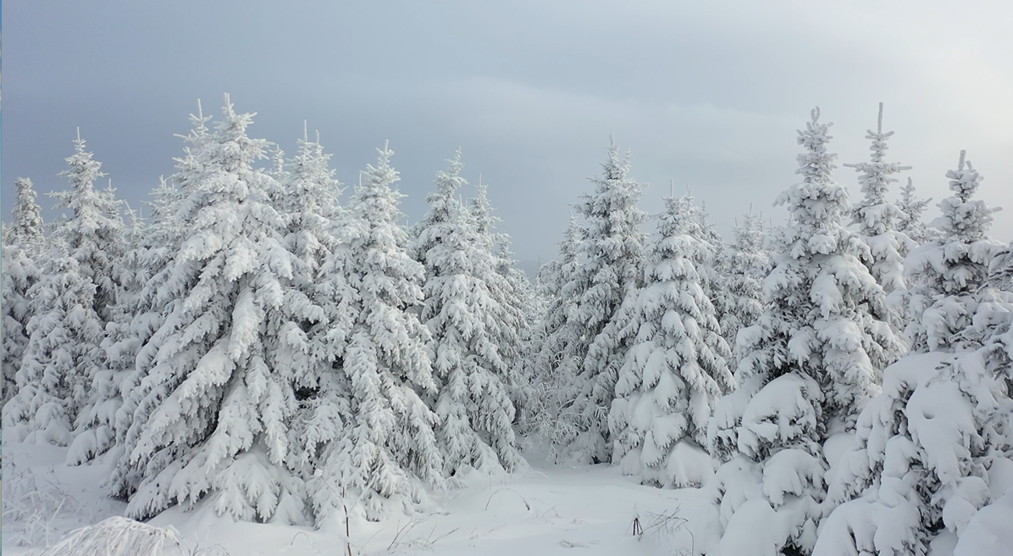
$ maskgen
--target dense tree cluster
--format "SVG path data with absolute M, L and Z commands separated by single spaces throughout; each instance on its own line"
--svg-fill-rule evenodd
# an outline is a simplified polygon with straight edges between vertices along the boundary
M 463 475 L 523 469 L 522 447 L 543 444 L 556 462 L 607 463 L 651 486 L 703 488 L 713 503 L 712 540 L 693 547 L 699 554 L 926 554 L 938 543 L 965 549 L 979 511 L 1013 492 L 1013 248 L 987 236 L 995 209 L 975 197 L 982 177 L 961 152 L 934 231 L 921 222 L 928 200 L 917 200 L 910 179 L 893 202 L 888 188 L 907 167 L 887 161 L 881 108 L 868 162 L 854 164 L 862 197 L 856 204 L 835 178 L 829 131 L 817 108 L 797 139 L 799 180 L 774 202 L 788 210 L 787 224 L 772 229 L 747 213 L 726 245 L 690 194 L 666 197 L 650 234 L 630 156 L 613 141 L 591 191 L 576 203 L 557 258 L 542 265 L 533 284 L 517 266 L 483 184 L 470 188 L 459 152 L 436 177 L 425 216 L 406 227 L 390 148 L 384 145 L 345 200 L 320 140 L 305 133 L 293 158 L 248 134 L 253 114 L 236 113 L 228 97 L 218 122 L 198 111 L 173 175 L 154 189 L 145 221 L 94 183 L 105 174 L 78 135 L 65 172 L 70 188 L 52 194 L 67 216 L 44 226 L 31 180 L 19 178 L 17 204 L 3 229 L 2 332 L 3 424 L 7 441 L 65 445 L 70 466 L 102 458 L 114 468 L 106 486 L 134 518 L 148 519 L 171 507 L 205 507 L 238 520 L 323 525 L 355 513 L 373 521 L 426 506 L 430 490 L 451 487 Z

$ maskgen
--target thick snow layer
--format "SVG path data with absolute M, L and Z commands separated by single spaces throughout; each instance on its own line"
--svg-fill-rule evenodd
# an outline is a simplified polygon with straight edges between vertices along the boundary
M 717 513 L 704 491 L 696 489 L 668 490 L 639 485 L 638 479 L 623 476 L 616 468 L 605 465 L 573 468 L 544 464 L 529 454 L 535 465 L 512 475 L 489 476 L 464 473 L 457 488 L 444 493 L 433 493 L 434 509 L 411 517 L 400 515 L 375 523 L 353 518 L 350 525 L 352 551 L 355 556 L 389 554 L 482 555 L 552 554 L 665 556 L 713 551 L 719 534 Z M 20 554 L 65 540 L 71 531 L 124 513 L 125 505 L 106 497 L 100 483 L 117 455 L 101 457 L 95 465 L 66 466 L 66 448 L 10 443 L 4 445 L 4 496 L 2 548 L 4 554 Z M 347 555 L 344 518 L 328 521 L 319 529 L 271 524 L 242 523 L 218 517 L 208 504 L 200 504 L 191 513 L 172 508 L 149 521 L 147 525 L 178 530 L 179 546 L 169 539 L 162 554 L 169 556 L 186 554 L 275 555 Z M 49 531 L 23 547 L 17 543 L 28 530 Z M 32 481 L 33 495 L 26 495 L 26 481 Z M 644 533 L 634 536 L 634 519 Z

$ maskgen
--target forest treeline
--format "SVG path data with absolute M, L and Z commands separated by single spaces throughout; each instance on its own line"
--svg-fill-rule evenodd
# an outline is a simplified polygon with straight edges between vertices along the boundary
M 641 184 L 630 177 L 631 158 L 613 142 L 590 191 L 579 198 L 555 260 L 543 264 L 532 281 L 519 269 L 483 186 L 472 187 L 463 177 L 460 151 L 436 177 L 424 217 L 406 227 L 390 148 L 384 146 L 353 188 L 337 182 L 321 142 L 305 134 L 291 158 L 247 133 L 253 115 L 236 112 L 227 96 L 219 121 L 197 112 L 174 174 L 153 190 L 146 219 L 127 209 L 111 189 L 95 189 L 102 167 L 78 136 L 64 173 L 70 188 L 50 194 L 68 214 L 44 225 L 31 180 L 21 178 L 11 221 L 3 225 L 3 441 L 66 445 L 68 466 L 113 460 L 108 493 L 127 502 L 128 516 L 145 520 L 173 506 L 207 505 L 237 520 L 319 525 L 353 512 L 372 520 L 425 507 L 431 490 L 451 488 L 460 473 L 521 470 L 523 447 L 545 445 L 554 461 L 576 464 L 610 463 L 658 488 L 705 488 L 713 501 L 714 538 L 694 545 L 700 554 L 926 554 L 932 543 L 960 539 L 980 510 L 1013 492 L 1013 248 L 987 236 L 995 210 L 975 196 L 982 177 L 961 151 L 933 227 L 922 222 L 929 200 L 917 198 L 911 179 L 896 193 L 889 188 L 908 167 L 889 161 L 881 107 L 868 161 L 852 164 L 863 196 L 854 203 L 834 177 L 835 158 L 817 108 L 798 136 L 798 181 L 775 199 L 789 212 L 785 225 L 771 229 L 755 214 L 744 215 L 727 242 L 716 233 L 704 208 L 689 195 L 668 197 L 656 215 L 640 210 Z

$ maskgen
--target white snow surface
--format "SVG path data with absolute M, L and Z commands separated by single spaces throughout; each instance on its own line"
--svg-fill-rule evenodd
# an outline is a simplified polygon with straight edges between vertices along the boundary
M 489 556 L 527 554 L 630 555 L 666 556 L 716 550 L 718 516 L 705 491 L 698 489 L 671 490 L 644 486 L 609 465 L 566 467 L 544 463 L 544 456 L 528 453 L 531 465 L 513 474 L 492 476 L 466 472 L 453 490 L 432 493 L 433 507 L 412 516 L 398 514 L 377 523 L 354 519 L 350 523 L 352 552 L 355 556 L 388 554 L 483 555 Z M 100 484 L 115 461 L 116 454 L 106 454 L 92 464 L 72 467 L 65 465 L 67 448 L 6 442 L 3 447 L 4 462 L 2 554 L 35 554 L 70 537 L 72 531 L 125 513 L 126 504 L 108 498 Z M 272 524 L 243 523 L 216 516 L 212 506 L 202 503 L 189 513 L 175 507 L 151 519 L 146 525 L 168 529 L 179 537 L 178 545 L 169 536 L 161 553 L 165 556 L 190 554 L 246 556 L 347 555 L 345 526 L 342 515 L 322 525 L 320 529 Z M 643 535 L 633 535 L 635 517 L 643 529 Z M 32 536 L 26 546 L 19 545 L 19 539 Z

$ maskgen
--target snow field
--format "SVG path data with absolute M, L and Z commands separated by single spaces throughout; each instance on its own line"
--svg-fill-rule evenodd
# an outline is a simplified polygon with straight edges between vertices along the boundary
M 635 478 L 622 476 L 617 468 L 606 465 L 574 467 L 555 466 L 538 461 L 514 474 L 485 475 L 466 471 L 451 491 L 431 494 L 433 506 L 411 517 L 400 514 L 376 523 L 355 517 L 349 521 L 353 555 L 484 555 L 553 554 L 666 556 L 692 553 L 696 542 L 715 537 L 716 512 L 701 489 L 666 490 L 640 485 Z M 116 458 L 103 457 L 93 465 L 66 467 L 66 448 L 12 443 L 4 446 L 5 473 L 3 536 L 3 554 L 29 554 L 41 544 L 55 544 L 73 530 L 125 512 L 126 504 L 108 498 L 101 486 Z M 191 555 L 215 556 L 322 555 L 346 554 L 344 516 L 336 516 L 316 530 L 306 527 L 236 522 L 227 517 L 217 517 L 207 500 L 190 513 L 174 507 L 146 522 L 153 527 L 174 528 L 181 544 L 168 543 L 163 550 L 164 556 Z M 23 495 L 28 485 L 35 489 L 31 504 Z M 634 535 L 634 518 L 638 519 L 643 535 Z M 29 540 L 29 546 L 18 546 L 19 539 Z M 7 502 L 20 504 L 16 511 Z

